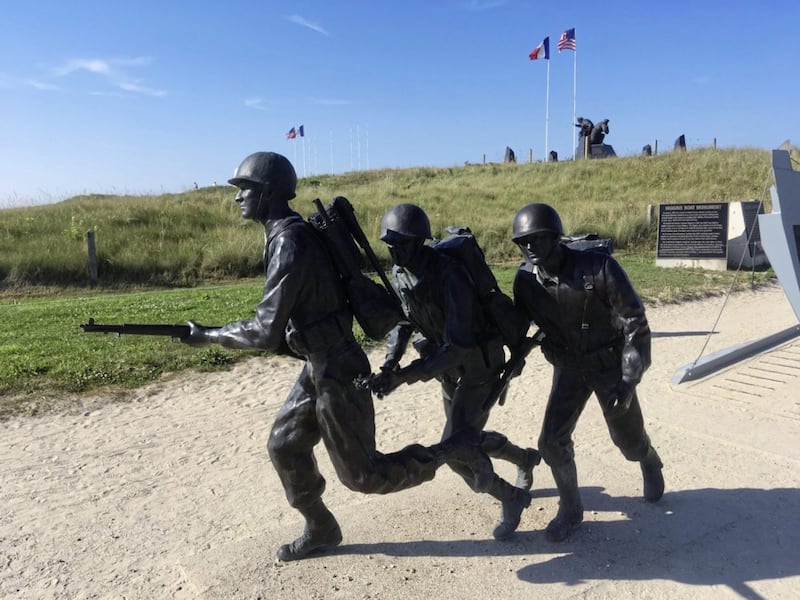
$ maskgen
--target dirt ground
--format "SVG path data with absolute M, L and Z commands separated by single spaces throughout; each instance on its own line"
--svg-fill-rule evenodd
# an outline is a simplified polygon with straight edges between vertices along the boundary
M 280 359 L 251 359 L 226 373 L 184 375 L 139 390 L 123 403 L 87 398 L 81 411 L 15 419 L 0 424 L 0 598 L 307 598 L 670 598 L 800 598 L 800 338 L 701 381 L 677 385 L 670 382 L 680 368 L 710 353 L 796 325 L 797 319 L 778 285 L 722 298 L 648 308 L 653 337 L 653 364 L 639 389 L 648 431 L 665 464 L 666 494 L 657 505 L 642 502 L 639 466 L 626 461 L 609 440 L 598 405 L 591 400 L 574 436 L 586 520 L 565 543 L 548 543 L 542 532 L 556 511 L 557 495 L 548 468 L 535 470 L 534 499 L 513 538 L 501 543 L 490 536 L 500 508 L 490 496 L 475 494 L 446 467 L 430 483 L 389 496 L 368 496 L 348 491 L 336 478 L 324 448 L 316 456 L 328 483 L 325 499 L 343 526 L 344 543 L 332 553 L 290 564 L 275 561 L 275 550 L 301 532 L 302 519 L 287 503 L 265 449 L 270 424 L 298 372 L 300 364 Z M 444 423 L 436 382 L 406 386 L 376 404 L 379 448 L 389 452 L 412 442 L 436 443 Z M 535 446 L 552 371 L 536 350 L 503 406 L 496 408 L 488 425 L 520 444 Z M 371 353 L 373 365 L 381 364 L 382 350 Z M 514 473 L 499 463 L 498 471 L 511 479 Z

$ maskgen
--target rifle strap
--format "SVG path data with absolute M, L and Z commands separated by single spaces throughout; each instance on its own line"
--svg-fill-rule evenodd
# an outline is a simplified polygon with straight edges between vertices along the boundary
M 593 275 L 583 274 L 585 296 L 583 310 L 580 329 L 580 353 L 582 354 L 586 353 L 588 347 L 589 329 L 590 325 L 587 321 L 587 315 L 589 303 L 593 295 L 594 289 L 595 288 Z

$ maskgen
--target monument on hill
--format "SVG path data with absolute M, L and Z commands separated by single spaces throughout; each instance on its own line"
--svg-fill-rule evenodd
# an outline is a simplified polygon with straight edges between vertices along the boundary
M 583 117 L 579 117 L 576 122 L 575 126 L 579 128 L 579 140 L 575 158 L 596 158 L 616 156 L 612 146 L 604 143 L 604 138 L 609 132 L 608 119 L 604 119 L 596 124 L 589 119 Z

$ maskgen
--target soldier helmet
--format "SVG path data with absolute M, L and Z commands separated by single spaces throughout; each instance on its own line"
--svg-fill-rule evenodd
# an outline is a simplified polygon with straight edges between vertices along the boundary
M 563 236 L 563 227 L 559 215 L 551 206 L 541 203 L 531 203 L 521 208 L 516 214 L 513 221 L 512 240 L 516 241 L 532 234 L 543 232 L 552 232 L 560 237 Z
M 419 206 L 407 203 L 395 206 L 386 212 L 382 219 L 381 226 L 380 239 L 385 242 L 402 241 L 412 239 L 432 239 L 430 222 L 427 215 Z
M 276 192 L 290 199 L 295 197 L 297 178 L 295 170 L 290 161 L 282 155 L 272 152 L 256 152 L 246 157 L 237 168 L 232 178 L 228 180 L 230 184 L 238 186 L 242 183 L 253 183 L 269 188 L 271 192 Z

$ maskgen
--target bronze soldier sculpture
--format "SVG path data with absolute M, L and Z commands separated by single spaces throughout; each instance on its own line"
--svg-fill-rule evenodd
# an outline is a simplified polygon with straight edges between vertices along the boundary
M 269 456 L 280 478 L 288 500 L 306 519 L 303 535 L 277 549 L 278 558 L 288 562 L 338 545 L 343 539 L 339 525 L 321 499 L 326 484 L 317 467 L 313 449 L 322 439 L 341 482 L 350 489 L 366 493 L 391 493 L 432 480 L 438 467 L 452 459 L 474 460 L 480 448 L 451 439 L 427 448 L 415 443 L 389 455 L 376 450 L 373 402 L 369 391 L 355 388 L 354 379 L 368 375 L 371 367 L 365 354 L 352 335 L 353 315 L 347 303 L 341 280 L 326 249 L 310 224 L 288 206 L 294 196 L 297 179 L 294 168 L 284 156 L 271 152 L 259 152 L 246 156 L 229 182 L 240 189 L 235 198 L 243 217 L 263 224 L 265 231 L 264 261 L 266 272 L 265 292 L 253 318 L 236 322 L 217 328 L 207 328 L 190 321 L 190 334 L 181 341 L 195 346 L 215 343 L 230 348 L 253 348 L 299 357 L 306 363 L 273 424 L 268 443 Z
M 380 237 L 388 246 L 394 264 L 392 281 L 409 321 L 400 323 L 390 334 L 385 361 L 379 373 L 372 378 L 372 389 L 380 396 L 388 394 L 402 383 L 410 384 L 435 378 L 440 382 L 446 417 L 443 440 L 455 433 L 466 432 L 480 436 L 482 449 L 490 456 L 512 462 L 518 469 L 517 488 L 494 473 L 488 458 L 478 463 L 447 462 L 475 491 L 488 493 L 502 502 L 502 515 L 492 534 L 497 539 L 506 539 L 517 529 L 522 511 L 530 505 L 533 467 L 541 461 L 538 451 L 515 446 L 501 433 L 481 431 L 487 423 L 491 406 L 484 402 L 501 375 L 504 364 L 503 341 L 497 330 L 493 330 L 482 311 L 477 293 L 464 266 L 454 259 L 425 244 L 432 236 L 428 217 L 420 207 L 412 204 L 401 204 L 389 210 L 383 217 Z M 413 343 L 421 356 L 402 369 L 398 366 L 415 329 L 422 337 Z
M 559 243 L 564 231 L 558 214 L 550 205 L 534 203 L 520 208 L 513 220 L 513 241 L 520 247 L 525 261 L 516 274 L 514 285 L 514 302 L 545 332 L 541 347 L 546 358 L 554 367 L 553 380 L 538 444 L 542 457 L 551 468 L 560 498 L 557 516 L 547 525 L 546 536 L 550 541 L 563 541 L 583 519 L 583 509 L 579 493 L 572 432 L 593 391 L 599 401 L 613 442 L 628 460 L 640 462 L 645 502 L 657 502 L 664 493 L 662 463 L 645 430 L 636 387 L 650 363 L 650 332 L 643 305 L 622 268 L 608 254 L 575 250 Z
M 579 128 L 579 135 L 581 138 L 585 138 L 585 141 L 588 140 L 594 127 L 594 123 L 590 119 L 582 117 L 578 117 L 576 121 L 575 127 Z
M 595 144 L 603 144 L 604 139 L 605 135 L 609 133 L 610 130 L 608 124 L 610 119 L 603 119 L 592 127 L 589 137 L 589 142 L 594 145 Z

